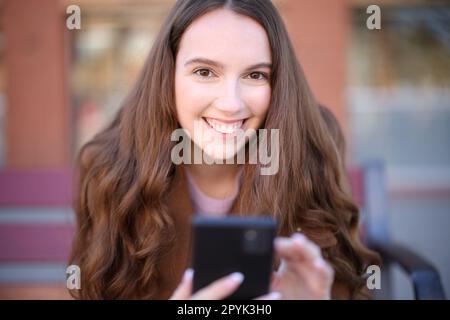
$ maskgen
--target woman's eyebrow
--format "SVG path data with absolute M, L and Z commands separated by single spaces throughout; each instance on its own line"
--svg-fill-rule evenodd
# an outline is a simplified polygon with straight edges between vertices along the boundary
M 225 68 L 223 64 L 207 58 L 196 57 L 198 58 L 192 58 L 185 62 L 184 66 L 189 66 L 187 65 L 198 63 L 203 64 L 207 64 L 221 69 Z M 272 65 L 271 63 L 263 62 L 262 63 L 258 63 L 249 67 L 245 69 L 248 70 L 259 68 L 267 68 L 271 69 Z

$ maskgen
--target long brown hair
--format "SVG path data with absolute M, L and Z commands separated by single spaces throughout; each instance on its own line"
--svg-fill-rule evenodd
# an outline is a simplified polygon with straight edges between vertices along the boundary
M 179 126 L 176 118 L 174 94 L 175 58 L 183 32 L 198 17 L 212 10 L 223 7 L 251 18 L 260 23 L 267 32 L 271 48 L 273 69 L 271 77 L 271 101 L 264 128 L 280 130 L 280 164 L 278 173 L 270 176 L 261 176 L 259 165 L 244 165 L 244 177 L 237 200 L 240 214 L 253 213 L 259 214 L 270 213 L 279 221 L 279 235 L 289 235 L 300 226 L 304 233 L 320 246 L 325 257 L 334 266 L 336 283 L 344 283 L 350 298 L 361 289 L 364 265 L 374 257 L 355 237 L 359 218 L 358 209 L 341 185 L 343 172 L 333 139 L 328 132 L 295 54 L 281 18 L 272 3 L 267 0 L 186 0 L 177 2 L 161 28 L 135 86 L 111 124 L 81 149 L 78 160 L 78 186 L 76 198 L 77 230 L 70 263 L 79 265 L 82 271 L 82 289 L 71 293 L 80 298 L 153 298 L 157 293 L 158 265 L 164 252 L 177 241 L 173 218 L 168 208 L 167 193 L 171 190 L 175 169 L 169 155 L 174 144 L 169 137 Z

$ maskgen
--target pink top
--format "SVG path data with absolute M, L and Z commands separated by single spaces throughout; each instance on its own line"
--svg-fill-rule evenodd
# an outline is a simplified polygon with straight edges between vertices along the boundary
M 243 170 L 240 170 L 236 178 L 235 189 L 234 193 L 230 196 L 225 198 L 214 198 L 207 195 L 203 192 L 200 189 L 189 172 L 189 171 L 185 169 L 186 174 L 188 183 L 189 194 L 194 208 L 194 212 L 203 214 L 207 215 L 220 216 L 226 215 L 230 210 L 238 194 L 242 177 Z

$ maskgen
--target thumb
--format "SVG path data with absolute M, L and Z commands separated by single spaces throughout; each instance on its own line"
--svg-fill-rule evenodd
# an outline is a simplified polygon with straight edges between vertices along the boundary
M 283 273 L 286 268 L 286 263 L 284 259 L 281 259 L 281 262 L 279 266 L 277 271 L 275 271 L 272 273 L 271 284 L 270 286 L 271 290 L 276 290 L 279 284 Z
M 272 274 L 270 286 L 271 291 L 276 291 L 277 288 L 279 284 L 281 278 L 279 272 L 273 272 Z
M 170 299 L 171 300 L 185 300 L 190 299 L 190 298 L 192 294 L 192 288 L 193 270 L 191 269 L 187 269 L 184 274 L 181 282 L 175 291 Z

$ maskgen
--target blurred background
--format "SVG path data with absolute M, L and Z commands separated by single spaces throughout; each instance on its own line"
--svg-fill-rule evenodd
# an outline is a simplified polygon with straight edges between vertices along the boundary
M 73 233 L 74 216 L 71 204 L 73 163 L 78 149 L 109 121 L 134 82 L 161 24 L 175 1 L 169 0 L 83 0 L 79 1 L 47 0 L 2 0 L 0 4 L 0 299 L 69 299 L 65 284 L 68 252 Z M 357 167 L 371 159 L 382 159 L 387 169 L 388 221 L 391 237 L 404 243 L 431 261 L 439 271 L 446 293 L 450 293 L 450 4 L 441 1 L 291 0 L 274 0 L 275 4 L 283 17 L 308 80 L 318 101 L 333 111 L 344 129 L 348 142 L 348 167 Z M 394 269 L 392 283 L 393 299 L 411 299 L 413 295 L 410 281 L 400 270 Z M 68 30 L 66 8 L 75 3 L 81 10 L 81 30 Z M 381 7 L 381 30 L 369 30 L 366 25 L 369 15 L 366 10 L 371 3 Z

